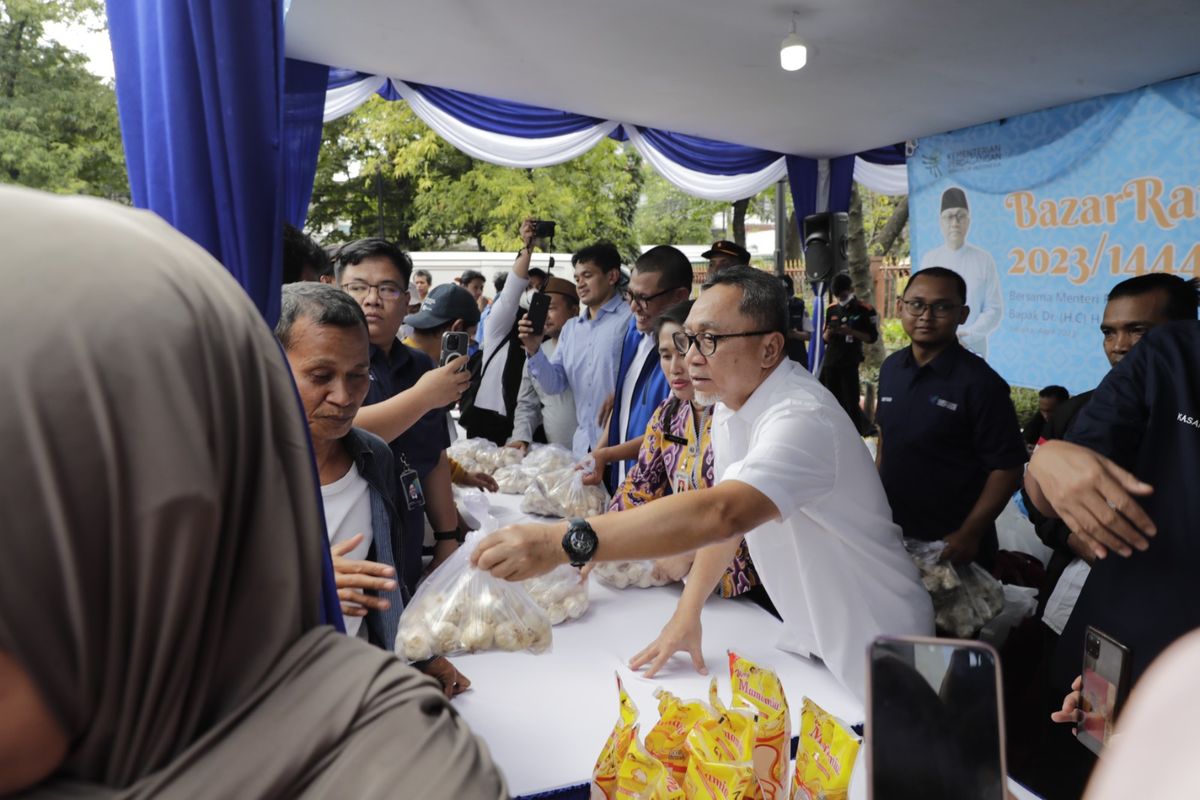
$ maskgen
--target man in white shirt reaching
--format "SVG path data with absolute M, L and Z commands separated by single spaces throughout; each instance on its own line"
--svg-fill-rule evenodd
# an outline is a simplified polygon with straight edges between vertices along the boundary
M 945 243 L 924 255 L 919 268 L 939 266 L 952 270 L 963 277 L 967 285 L 967 302 L 970 308 L 968 319 L 958 330 L 958 338 L 963 347 L 986 359 L 988 347 L 988 336 L 998 328 L 1003 318 L 1003 305 L 998 272 L 993 258 L 988 252 L 965 241 L 970 225 L 970 214 L 965 193 L 960 187 L 950 187 L 943 193 L 939 221 Z
M 933 606 L 902 543 L 871 457 L 838 402 L 807 370 L 786 358 L 787 304 L 780 282 L 768 273 L 748 267 L 729 267 L 708 281 L 675 344 L 688 357 L 689 372 L 702 403 L 715 403 L 713 438 L 717 485 L 710 489 L 671 495 L 628 511 L 561 523 L 512 525 L 481 541 L 472 561 L 499 577 L 515 581 L 546 572 L 559 564 L 656 558 L 699 550 L 678 608 L 657 639 L 633 658 L 631 668 L 649 665 L 650 678 L 678 651 L 688 651 L 697 670 L 704 673 L 699 613 L 744 536 L 764 587 L 783 619 L 782 650 L 821 658 L 840 681 L 859 698 L 865 697 L 866 648 L 877 635 L 933 634 Z

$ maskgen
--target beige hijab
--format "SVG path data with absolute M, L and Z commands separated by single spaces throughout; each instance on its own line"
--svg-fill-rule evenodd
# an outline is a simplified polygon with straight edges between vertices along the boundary
M 506 794 L 497 770 L 433 682 L 384 652 L 317 625 L 322 530 L 311 456 L 290 373 L 271 333 L 237 283 L 201 249 L 152 215 L 100 201 L 0 187 L 0 538 L 0 647 L 26 667 L 72 743 L 57 776 L 32 794 L 145 796 L 498 798 Z

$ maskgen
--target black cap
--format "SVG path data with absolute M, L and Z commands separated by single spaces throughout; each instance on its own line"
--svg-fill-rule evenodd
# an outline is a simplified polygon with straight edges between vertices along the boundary
M 955 187 L 951 187 L 944 191 L 941 201 L 941 211 L 958 208 L 969 210 L 965 193 L 961 188 Z
M 740 264 L 750 265 L 751 255 L 748 250 L 732 241 L 724 240 L 720 240 L 713 243 L 711 249 L 703 253 L 701 257 L 706 259 L 710 259 L 715 255 L 725 255 L 738 259 Z
M 481 317 L 475 298 L 465 288 L 451 283 L 437 285 L 429 291 L 418 312 L 408 315 L 403 322 L 417 330 L 425 330 L 436 328 L 459 319 L 463 320 L 466 327 L 476 325 Z

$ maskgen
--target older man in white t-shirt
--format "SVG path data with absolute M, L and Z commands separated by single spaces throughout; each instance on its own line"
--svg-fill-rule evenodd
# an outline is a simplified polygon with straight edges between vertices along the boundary
M 699 549 L 677 610 L 657 639 L 633 658 L 632 668 L 649 665 L 646 676 L 654 675 L 676 651 L 688 651 L 698 671 L 705 672 L 701 649 L 700 612 L 744 536 L 762 583 L 785 623 L 779 647 L 803 655 L 820 657 L 851 693 L 865 697 L 866 646 L 878 635 L 933 634 L 932 604 L 903 545 L 869 454 L 836 400 L 811 374 L 786 358 L 787 306 L 780 284 L 770 274 L 747 267 L 731 267 L 712 278 L 691 312 L 675 346 L 686 354 L 698 401 L 717 404 L 712 428 L 718 485 L 710 489 L 673 495 L 628 511 L 554 525 L 521 525 L 504 528 L 481 542 L 473 561 L 497 576 L 515 580 L 544 572 L 559 564 L 655 558 Z

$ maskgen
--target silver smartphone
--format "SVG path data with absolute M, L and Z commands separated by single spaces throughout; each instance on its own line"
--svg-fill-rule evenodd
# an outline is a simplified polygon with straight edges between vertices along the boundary
M 870 646 L 866 734 L 869 797 L 875 800 L 1003 800 L 1007 797 L 1002 693 L 999 656 L 993 648 L 981 642 L 917 637 L 880 637 Z
M 448 331 L 443 334 L 440 364 L 442 367 L 455 358 L 467 355 L 469 347 L 469 338 L 467 332 Z M 465 362 L 457 371 L 462 372 L 466 367 Z
M 1086 630 L 1083 664 L 1081 674 L 1082 680 L 1080 709 L 1083 714 L 1082 723 L 1076 727 L 1076 738 L 1098 756 L 1109 740 L 1118 714 L 1128 692 L 1130 661 L 1130 651 L 1122 644 L 1098 629 L 1088 625 Z

